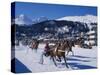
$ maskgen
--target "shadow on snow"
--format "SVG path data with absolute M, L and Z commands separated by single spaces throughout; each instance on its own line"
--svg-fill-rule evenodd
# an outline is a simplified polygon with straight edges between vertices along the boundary
M 15 58 L 11 60 L 11 71 L 14 73 L 27 73 L 31 72 L 23 63 L 18 60 L 18 59 Z

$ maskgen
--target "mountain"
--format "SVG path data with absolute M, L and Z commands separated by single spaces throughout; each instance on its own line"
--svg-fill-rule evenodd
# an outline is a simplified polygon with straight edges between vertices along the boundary
M 15 19 L 15 24 L 22 25 L 32 25 L 33 23 L 31 19 L 26 16 L 22 14 L 20 15 L 16 18 Z
M 41 22 L 28 26 L 22 26 L 16 25 L 16 37 L 22 37 L 24 33 L 26 35 L 24 36 L 31 37 L 35 37 L 39 39 L 42 38 L 48 38 L 48 39 L 52 38 L 50 39 L 55 38 L 61 38 L 68 37 L 72 37 L 72 35 L 75 36 L 78 34 L 80 34 L 80 32 L 83 32 L 85 33 L 90 30 L 88 28 L 87 25 L 87 24 L 79 22 L 68 21 L 60 20 L 61 21 L 55 20 L 49 20 Z
M 42 16 L 38 18 L 38 24 L 40 22 L 47 21 L 49 19 L 47 17 L 43 16 Z
M 66 16 L 55 20 L 65 20 L 77 22 L 76 21 L 78 22 L 89 23 L 91 22 L 94 23 L 98 22 L 97 21 L 97 16 L 91 15 L 87 15 L 83 16 Z
M 57 21 L 61 20 L 65 20 L 69 21 L 78 22 L 86 23 L 88 26 L 90 30 L 92 28 L 90 24 L 93 23 L 97 23 L 97 16 L 91 15 L 87 15 L 83 16 L 66 16 L 55 20 L 59 20 Z
M 49 20 L 48 19 L 47 17 L 43 16 L 40 17 L 32 20 L 33 22 L 33 24 L 39 23 L 45 21 Z
M 47 21 L 49 19 L 44 16 L 42 16 L 38 18 L 31 20 L 30 18 L 23 14 L 22 14 L 20 15 L 16 18 L 15 19 L 15 24 L 20 25 L 30 25 L 38 23 L 45 21 Z
M 20 15 L 19 17 L 15 19 L 16 24 L 13 24 L 12 26 L 13 28 L 13 25 L 16 25 L 16 37 L 21 38 L 19 37 L 23 37 L 23 34 L 28 37 L 35 37 L 39 39 L 41 38 L 44 39 L 42 38 L 49 39 L 56 38 L 56 39 L 58 38 L 75 37 L 79 36 L 81 32 L 84 34 L 90 31 L 93 31 L 93 29 L 96 33 L 97 29 L 97 17 L 92 15 L 78 16 L 68 16 L 64 17 L 54 20 L 49 20 L 49 19 L 45 17 L 41 17 L 36 19 L 33 20 L 35 21 L 28 22 L 31 20 L 24 15 Z

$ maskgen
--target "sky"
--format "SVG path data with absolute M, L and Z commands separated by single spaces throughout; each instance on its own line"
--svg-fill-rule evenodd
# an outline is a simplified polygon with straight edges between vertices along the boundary
M 49 19 L 56 19 L 67 16 L 81 16 L 89 14 L 92 15 L 97 15 L 97 7 L 87 6 L 83 6 L 69 5 L 65 5 L 53 4 L 49 4 L 35 3 L 20 2 L 16 2 L 15 5 L 15 17 L 19 16 L 19 15 L 23 14 L 27 16 L 32 19 L 42 17 L 40 16 L 44 16 L 48 18 Z M 13 11 L 12 13 L 14 13 Z

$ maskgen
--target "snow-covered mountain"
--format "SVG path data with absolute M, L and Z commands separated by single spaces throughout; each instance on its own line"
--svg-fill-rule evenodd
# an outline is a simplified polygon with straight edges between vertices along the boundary
M 87 15 L 83 16 L 66 16 L 61 18 L 55 19 L 59 21 L 62 20 L 64 20 L 76 22 L 80 22 L 89 24 L 92 23 L 97 23 L 97 16 L 91 15 Z M 47 17 L 43 16 L 40 17 L 36 19 L 33 19 L 33 20 L 27 17 L 26 15 L 22 14 L 20 15 L 16 18 L 15 19 L 15 24 L 22 25 L 29 25 L 38 23 L 49 20 Z
M 76 22 L 86 23 L 88 26 L 90 30 L 92 28 L 91 23 L 97 23 L 97 16 L 91 15 L 87 15 L 83 16 L 66 16 L 55 20 L 59 20 L 57 21 L 62 20 L 64 20 Z
M 48 39 L 55 38 L 61 38 L 68 37 L 66 38 L 71 37 L 75 37 L 79 36 L 81 32 L 84 33 L 86 33 L 90 31 L 95 31 L 95 35 L 93 34 L 95 36 L 96 36 L 97 28 L 97 16 L 90 15 L 80 16 L 68 16 L 54 20 L 50 20 L 45 17 L 36 18 L 36 20 L 34 17 L 34 22 L 32 19 L 32 21 L 24 15 L 21 15 L 15 19 L 15 23 L 17 24 L 16 27 L 17 30 L 16 31 L 17 33 L 15 34 L 19 37 L 20 36 L 21 38 L 23 33 L 24 34 L 27 36 L 34 37 L 41 39 L 39 37 Z M 12 29 L 14 26 L 15 25 L 12 25 Z M 28 25 L 27 27 L 24 25 Z M 22 25 L 24 26 L 19 26 Z M 31 27 L 30 25 L 31 23 Z
M 45 21 L 49 20 L 48 19 L 47 17 L 43 16 L 41 16 L 41 17 L 33 19 L 32 22 L 33 20 L 33 24 L 39 23 Z
M 40 22 L 47 21 L 49 19 L 47 17 L 43 16 L 42 16 L 37 19 L 39 23 Z
M 83 16 L 66 16 L 55 20 L 63 20 L 74 21 L 77 22 L 75 21 L 86 23 L 91 23 L 89 22 L 93 23 L 97 23 L 97 16 L 91 15 L 87 15 Z
M 30 25 L 38 23 L 45 21 L 46 21 L 48 20 L 49 19 L 44 16 L 38 17 L 40 18 L 33 19 L 33 20 L 26 16 L 27 15 L 22 14 L 20 15 L 16 18 L 15 19 L 15 24 L 22 25 Z
M 19 15 L 16 19 L 15 17 L 15 24 L 22 25 L 31 25 L 33 23 L 32 20 L 23 14 Z

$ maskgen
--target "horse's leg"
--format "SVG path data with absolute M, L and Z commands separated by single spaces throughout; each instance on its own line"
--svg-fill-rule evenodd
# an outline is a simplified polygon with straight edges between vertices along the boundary
M 71 51 L 73 56 L 74 56 L 74 52 L 72 51 Z
M 60 62 L 61 62 L 61 57 L 59 56 L 57 56 L 56 60 Z
M 70 50 L 73 56 L 74 56 L 74 53 L 71 46 Z
M 66 57 L 64 55 L 63 58 L 65 62 L 66 67 L 69 68 L 67 62 L 66 61 Z
M 44 54 L 43 52 L 40 59 L 40 63 L 43 64 L 44 60 L 43 58 Z
M 57 66 L 56 62 L 53 56 L 51 57 L 53 61 L 55 66 Z
M 37 51 L 37 46 L 36 44 L 35 51 L 36 53 Z
M 58 56 L 59 62 L 61 62 L 61 58 L 62 57 Z
M 69 53 L 69 49 L 67 52 L 67 56 Z
M 37 48 L 33 49 L 36 51 L 34 52 L 37 52 Z

